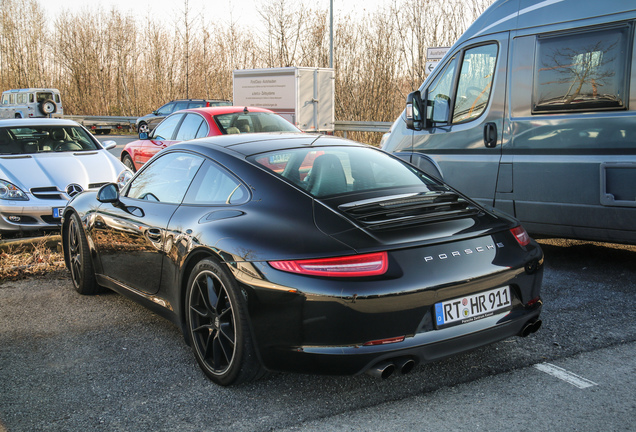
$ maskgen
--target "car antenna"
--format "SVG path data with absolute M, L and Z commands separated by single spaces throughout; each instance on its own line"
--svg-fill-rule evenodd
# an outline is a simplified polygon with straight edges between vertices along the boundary
M 248 114 L 249 112 L 248 107 L 244 107 L 244 111 L 243 109 L 244 114 Z

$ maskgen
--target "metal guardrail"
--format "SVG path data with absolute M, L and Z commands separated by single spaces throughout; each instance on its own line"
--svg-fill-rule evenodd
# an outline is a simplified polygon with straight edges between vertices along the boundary
M 134 127 L 137 117 L 115 116 L 91 116 L 65 115 L 64 118 L 73 120 L 89 128 L 93 125 L 97 125 L 117 127 L 127 127 L 134 132 Z M 378 132 L 383 133 L 388 132 L 393 122 L 356 121 L 335 121 L 335 131 L 343 131 L 346 139 L 347 132 Z
M 347 132 L 347 131 L 370 132 L 388 132 L 393 122 L 384 122 L 362 121 L 335 121 L 335 130 Z

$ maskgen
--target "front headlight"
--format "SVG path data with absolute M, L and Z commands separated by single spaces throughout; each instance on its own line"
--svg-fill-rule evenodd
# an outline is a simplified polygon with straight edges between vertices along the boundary
M 4 180 L 0 180 L 0 199 L 11 200 L 20 200 L 25 201 L 29 200 L 26 194 L 19 188 L 13 184 L 9 182 Z
M 120 190 L 128 183 L 133 176 L 132 172 L 128 170 L 123 170 L 119 175 L 117 179 L 117 184 Z

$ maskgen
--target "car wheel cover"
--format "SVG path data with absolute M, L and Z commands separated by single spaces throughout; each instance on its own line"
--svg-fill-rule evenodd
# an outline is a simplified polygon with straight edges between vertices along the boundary
M 232 365 L 236 351 L 236 332 L 234 312 L 232 302 L 224 285 L 214 273 L 206 270 L 198 274 L 194 281 L 190 291 L 189 305 L 190 337 L 203 366 L 211 373 L 215 375 L 221 375 L 227 372 Z
M 124 157 L 123 162 L 125 166 L 129 169 L 134 172 L 136 171 L 136 169 L 132 160 L 130 157 Z
M 147 133 L 149 132 L 149 128 L 147 124 L 145 123 L 141 123 L 138 129 L 139 133 Z
M 69 253 L 70 267 L 73 284 L 77 287 L 80 287 L 82 274 L 82 252 L 79 228 L 76 221 L 72 217 L 69 227 Z
M 44 113 L 49 114 L 54 112 L 55 108 L 55 107 L 54 103 L 49 101 L 50 102 L 45 102 L 43 105 L 43 109 Z

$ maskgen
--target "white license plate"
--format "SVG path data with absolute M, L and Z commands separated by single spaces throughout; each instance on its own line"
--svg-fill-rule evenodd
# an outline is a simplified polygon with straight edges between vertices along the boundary
M 436 327 L 440 328 L 452 325 L 468 323 L 491 316 L 496 312 L 502 311 L 511 308 L 511 301 L 510 288 L 506 286 L 484 292 L 464 297 L 453 299 L 435 304 L 435 319 Z
M 64 207 L 60 207 L 58 208 L 53 208 L 52 210 L 52 214 L 53 218 L 61 218 L 62 212 L 63 214 Z

